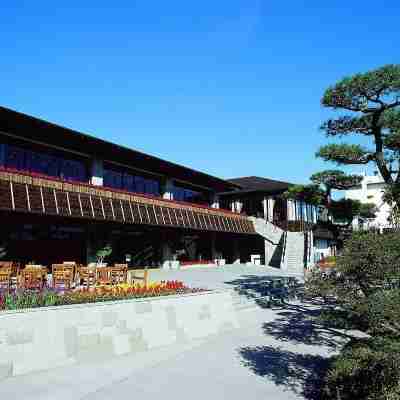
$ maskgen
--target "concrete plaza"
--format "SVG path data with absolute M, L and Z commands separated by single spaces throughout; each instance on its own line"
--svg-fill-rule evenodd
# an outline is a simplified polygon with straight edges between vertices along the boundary
M 314 399 L 318 388 L 318 375 L 326 366 L 327 358 L 334 354 L 346 338 L 338 332 L 327 330 L 312 319 L 319 311 L 319 306 L 297 302 L 271 308 L 264 307 L 262 302 L 254 302 L 248 298 L 244 304 L 236 304 L 236 311 L 240 327 L 230 332 L 221 333 L 205 339 L 115 358 L 104 363 L 84 363 L 8 379 L 0 383 L 0 398 L 24 400 L 32 399 L 77 399 L 92 400 L 126 398 L 157 399 L 161 397 L 168 399 L 256 399 L 261 398 L 282 399 Z M 152 279 L 179 279 L 192 286 L 203 286 L 211 288 L 230 288 L 254 281 L 261 286 L 263 281 L 273 275 L 263 267 L 229 266 L 219 270 L 152 271 Z M 253 292 L 256 286 L 250 285 Z M 274 271 L 278 277 L 280 271 Z

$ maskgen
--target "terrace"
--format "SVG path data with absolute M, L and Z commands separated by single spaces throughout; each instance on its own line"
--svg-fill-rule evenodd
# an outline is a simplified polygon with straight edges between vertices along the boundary
M 147 195 L 138 194 L 80 183 L 75 183 L 41 175 L 10 170 L 2 168 L 0 172 L 0 210 L 44 215 L 87 219 L 101 221 L 113 221 L 125 224 L 137 224 L 183 228 L 198 230 L 247 234 L 255 234 L 253 224 L 245 216 L 226 211 L 188 203 L 162 199 Z

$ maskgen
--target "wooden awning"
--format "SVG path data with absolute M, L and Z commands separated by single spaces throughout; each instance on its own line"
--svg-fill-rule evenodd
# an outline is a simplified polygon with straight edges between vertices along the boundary
M 76 218 L 81 218 L 104 221 L 112 221 L 129 224 L 139 224 L 172 227 L 208 231 L 217 231 L 244 234 L 256 234 L 252 222 L 247 217 L 226 211 L 199 206 L 187 203 L 165 200 L 154 197 L 78 183 L 73 183 L 43 176 L 5 170 L 0 170 L 0 209 L 9 211 Z

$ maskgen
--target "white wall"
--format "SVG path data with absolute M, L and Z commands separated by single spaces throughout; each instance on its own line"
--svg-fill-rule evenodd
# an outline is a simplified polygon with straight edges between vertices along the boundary
M 334 255 L 332 249 L 331 245 L 330 240 L 326 239 L 314 239 L 314 262 L 321 260 L 323 258 Z
M 374 220 L 369 221 L 368 225 L 366 226 L 380 228 L 391 227 L 391 225 L 388 221 L 391 209 L 389 205 L 383 201 L 383 197 L 385 186 L 385 184 L 381 176 L 377 175 L 375 176 L 365 176 L 359 186 L 345 192 L 345 198 L 359 201 L 362 203 L 374 203 L 378 211 Z M 353 226 L 355 227 L 359 226 L 359 221 L 357 220 L 353 222 Z
M 148 351 L 158 347 L 187 343 L 189 341 L 214 335 L 224 330 L 230 330 L 239 326 L 233 306 L 233 291 L 216 291 L 202 294 L 122 301 L 42 308 L 10 312 L 0 312 L 0 380 L 13 376 L 84 362 L 106 362 L 107 358 L 144 351 Z

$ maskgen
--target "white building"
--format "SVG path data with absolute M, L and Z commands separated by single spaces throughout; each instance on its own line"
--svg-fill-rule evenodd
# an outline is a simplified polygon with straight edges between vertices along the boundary
M 385 184 L 383 179 L 377 172 L 374 176 L 369 176 L 365 174 L 361 183 L 357 186 L 345 192 L 345 198 L 359 201 L 362 203 L 370 203 L 375 204 L 377 210 L 375 219 L 367 219 L 356 218 L 353 222 L 353 228 L 355 229 L 376 228 L 381 230 L 385 228 L 391 228 L 392 226 L 389 221 L 389 219 L 391 208 L 383 199 Z

